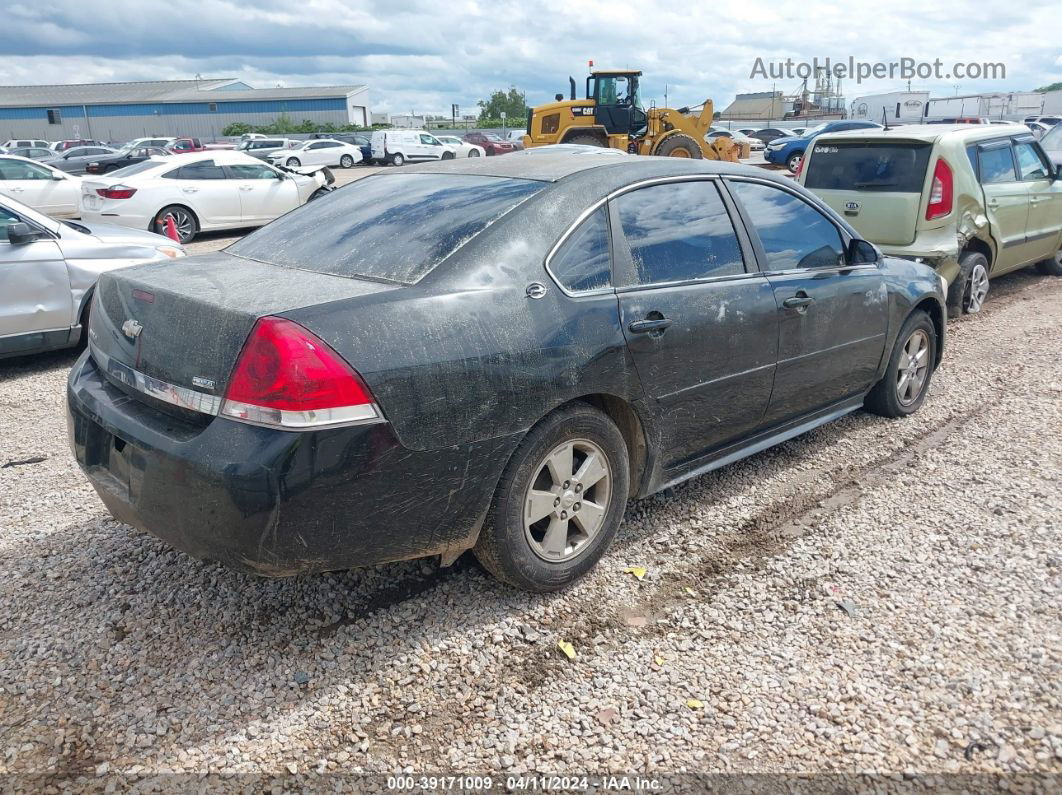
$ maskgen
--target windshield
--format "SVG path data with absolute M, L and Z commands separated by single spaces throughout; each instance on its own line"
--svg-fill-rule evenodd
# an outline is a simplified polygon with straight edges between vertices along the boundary
M 799 135 L 805 137 L 823 132 L 826 128 L 828 124 L 825 123 L 809 128 Z
M 547 185 L 537 181 L 480 176 L 424 173 L 370 176 L 317 201 L 310 202 L 263 227 L 226 249 L 230 254 L 282 266 L 347 277 L 362 277 L 406 284 L 416 283 L 447 257 L 496 220 Z
M 497 141 L 501 141 L 501 138 L 497 134 L 491 133 L 487 133 L 483 136 L 488 140 Z
M 107 177 L 122 177 L 129 176 L 144 172 L 159 166 L 159 161 L 149 159 L 112 171 L 108 172 Z
M 1041 140 L 1041 145 L 1044 149 L 1051 150 L 1062 150 L 1062 124 L 1056 124 L 1045 134 Z

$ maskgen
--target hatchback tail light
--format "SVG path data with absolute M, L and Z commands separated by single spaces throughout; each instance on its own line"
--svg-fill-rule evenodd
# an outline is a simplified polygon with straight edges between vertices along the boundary
M 257 321 L 242 349 L 229 382 L 220 411 L 220 415 L 249 423 L 290 430 L 301 430 L 381 421 L 382 417 L 367 386 L 358 374 L 329 346 L 302 326 L 283 318 L 268 316 Z
M 937 162 L 934 170 L 929 199 L 925 216 L 927 221 L 946 216 L 951 213 L 953 206 L 953 174 L 949 164 L 941 157 Z
M 130 199 L 137 191 L 137 189 L 122 185 L 109 186 L 111 187 L 97 189 L 97 194 L 104 198 L 111 199 Z

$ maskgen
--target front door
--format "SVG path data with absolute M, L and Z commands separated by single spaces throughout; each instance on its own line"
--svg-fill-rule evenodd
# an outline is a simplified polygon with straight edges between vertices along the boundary
M 265 165 L 245 164 L 234 164 L 226 167 L 239 192 L 242 221 L 251 224 L 265 223 L 274 219 L 298 206 L 298 191 L 293 179 L 278 178 L 278 173 Z
M 743 208 L 775 297 L 779 333 L 777 375 L 764 424 L 782 423 L 860 394 L 872 387 L 884 349 L 888 315 L 888 293 L 877 264 L 850 265 L 846 258 L 846 246 L 838 227 L 821 210 L 796 194 L 770 184 L 734 179 L 728 183 Z
M 673 468 L 749 433 L 760 424 L 771 394 L 777 351 L 777 314 L 771 284 L 754 268 L 751 248 L 739 241 L 726 202 L 714 180 L 668 182 L 627 192 L 611 201 L 621 323 L 641 381 L 661 430 L 664 468 Z
M 27 335 L 39 332 L 69 328 L 72 324 L 72 299 L 65 261 L 57 242 L 49 236 L 36 241 L 16 245 L 8 241 L 8 227 L 23 220 L 5 207 L 0 207 L 0 338 Z M 0 344 L 0 350 L 18 350 L 19 346 L 12 338 Z M 34 347 L 39 344 L 28 338 L 26 348 Z
M 1020 179 L 1029 186 L 1029 211 L 1026 233 L 1026 241 L 1036 261 L 1053 257 L 1062 245 L 1062 180 L 1056 180 L 1050 163 L 1038 144 L 1031 137 L 1016 141 L 1015 146 Z

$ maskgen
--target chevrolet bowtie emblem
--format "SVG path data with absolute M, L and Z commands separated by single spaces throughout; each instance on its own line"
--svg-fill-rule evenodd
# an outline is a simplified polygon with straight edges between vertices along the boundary
M 135 319 L 127 319 L 123 324 L 121 328 L 123 334 L 133 341 L 139 336 L 143 329 L 143 325 Z

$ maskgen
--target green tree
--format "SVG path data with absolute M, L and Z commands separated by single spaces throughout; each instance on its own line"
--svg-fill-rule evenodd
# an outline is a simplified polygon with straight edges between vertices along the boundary
M 233 122 L 224 127 L 221 133 L 224 136 L 240 136 L 247 133 L 253 132 L 256 129 L 251 125 L 241 122 Z
M 501 119 L 501 113 L 505 111 L 507 123 L 520 125 L 526 116 L 527 108 L 525 94 L 511 86 L 508 92 L 497 90 L 493 92 L 489 100 L 477 102 L 480 109 L 479 119 L 481 123 Z
M 1058 90 L 1062 90 L 1062 82 L 1056 82 L 1049 85 L 1039 88 L 1035 89 L 1035 91 L 1040 92 L 1049 92 Z

